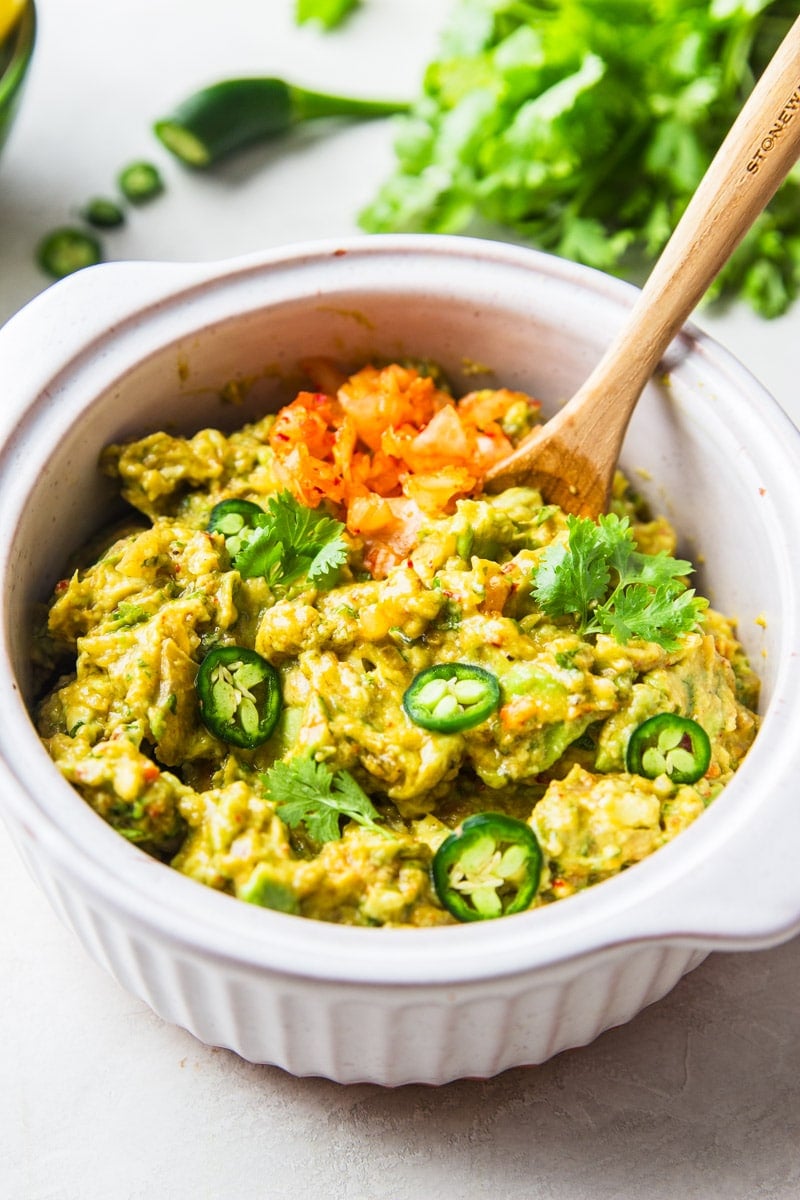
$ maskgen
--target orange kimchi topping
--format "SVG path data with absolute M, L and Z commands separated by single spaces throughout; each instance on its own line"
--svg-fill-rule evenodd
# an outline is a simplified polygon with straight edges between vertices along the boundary
M 304 391 L 278 412 L 269 437 L 277 482 L 303 504 L 314 508 L 324 501 L 336 506 L 350 533 L 362 539 L 366 547 L 365 565 L 378 578 L 404 559 L 415 544 L 420 526 L 427 520 L 451 513 L 457 500 L 480 491 L 487 469 L 510 453 L 514 447 L 502 424 L 512 407 L 522 405 L 529 417 L 538 412 L 538 402 L 521 392 L 505 389 L 475 391 L 457 400 L 416 369 L 396 364 L 382 368 L 368 366 L 341 382 L 336 393 Z M 322 373 L 327 387 L 333 382 L 330 369 Z

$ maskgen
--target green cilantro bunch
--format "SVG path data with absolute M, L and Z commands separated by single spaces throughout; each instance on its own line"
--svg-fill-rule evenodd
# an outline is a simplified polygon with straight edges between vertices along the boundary
M 441 41 L 440 56 L 426 70 L 422 93 L 409 116 L 400 119 L 395 170 L 360 217 L 365 230 L 496 233 L 506 228 L 541 248 L 598 268 L 635 278 L 661 251 L 754 83 L 799 12 L 796 0 L 457 0 Z M 775 317 L 789 306 L 800 286 L 800 176 L 796 173 L 783 186 L 715 282 L 710 296 L 739 295 L 764 316 Z
M 646 554 L 637 549 L 628 518 L 610 514 L 600 517 L 597 523 L 587 518 L 567 517 L 568 543 L 553 543 L 545 549 L 533 574 L 533 595 L 540 608 L 551 617 L 573 616 L 582 636 L 600 633 L 609 634 L 623 645 L 635 637 L 654 642 L 669 650 L 678 648 L 680 635 L 695 629 L 707 602 L 687 587 L 684 577 L 693 571 L 692 563 L 663 554 Z

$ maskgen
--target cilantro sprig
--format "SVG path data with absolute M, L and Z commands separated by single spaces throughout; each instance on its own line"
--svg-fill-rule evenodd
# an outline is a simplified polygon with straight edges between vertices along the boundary
M 317 22 L 326 30 L 334 29 L 343 22 L 346 17 L 359 6 L 361 0 L 295 0 L 295 19 L 298 24 L 303 24 L 307 22 Z
M 298 757 L 287 762 L 279 760 L 261 777 L 265 795 L 277 804 L 277 814 L 290 829 L 304 823 L 311 838 L 321 843 L 337 840 L 341 835 L 340 822 L 343 817 L 385 834 L 377 823 L 381 818 L 369 798 L 354 778 L 345 770 L 331 771 L 325 764 L 308 757 Z
M 300 504 L 287 490 L 269 498 L 265 512 L 253 518 L 252 529 L 241 535 L 239 548 L 233 556 L 232 564 L 243 578 L 264 577 L 273 590 L 288 592 L 305 583 L 322 590 L 332 587 L 348 556 L 348 546 L 341 536 L 346 526 L 321 511 L 308 508 Z
M 539 247 L 604 270 L 639 278 L 644 263 L 655 261 L 757 78 L 798 14 L 795 0 L 453 0 L 437 53 L 425 71 L 421 92 L 410 113 L 397 124 L 395 168 L 359 218 L 367 232 L 458 232 L 503 227 Z M 795 173 L 783 185 L 714 282 L 710 295 L 740 296 L 767 318 L 784 312 L 800 292 L 800 180 Z
M 690 562 L 661 553 L 653 555 L 638 551 L 628 518 L 609 514 L 598 519 L 567 517 L 568 543 L 553 543 L 544 551 L 533 573 L 533 598 L 545 613 L 553 617 L 574 616 L 581 636 L 603 633 L 611 635 L 623 645 L 635 637 L 654 642 L 669 650 L 677 648 L 679 636 L 695 628 L 707 601 L 688 588 L 683 577 L 694 571 Z

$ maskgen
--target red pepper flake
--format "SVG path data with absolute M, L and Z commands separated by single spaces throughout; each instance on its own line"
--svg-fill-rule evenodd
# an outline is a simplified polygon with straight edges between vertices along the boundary
M 60 579 L 55 586 L 55 593 L 58 594 L 62 593 L 68 588 L 69 584 L 69 579 Z
M 150 784 L 154 782 L 159 778 L 161 773 L 159 768 L 154 763 L 150 762 L 143 768 L 142 776 L 146 784 Z

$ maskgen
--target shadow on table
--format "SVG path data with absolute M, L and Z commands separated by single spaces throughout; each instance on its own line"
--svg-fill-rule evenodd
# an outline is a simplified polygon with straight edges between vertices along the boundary
M 410 1085 L 392 1091 L 365 1084 L 342 1087 L 325 1080 L 295 1080 L 274 1069 L 242 1065 L 272 1087 L 286 1088 L 292 1104 L 325 1124 L 326 1137 L 358 1149 L 350 1167 L 348 1195 L 358 1196 L 358 1162 L 368 1160 L 370 1180 L 381 1163 L 387 1173 L 387 1198 L 415 1200 L 437 1186 L 440 1197 L 489 1195 L 507 1200 L 617 1200 L 672 1200 L 713 1196 L 731 1200 L 794 1197 L 800 1188 L 800 938 L 778 949 L 750 954 L 713 956 L 670 994 L 626 1026 L 606 1033 L 589 1047 L 565 1053 L 539 1067 L 516 1069 L 488 1081 L 460 1081 L 438 1088 Z

